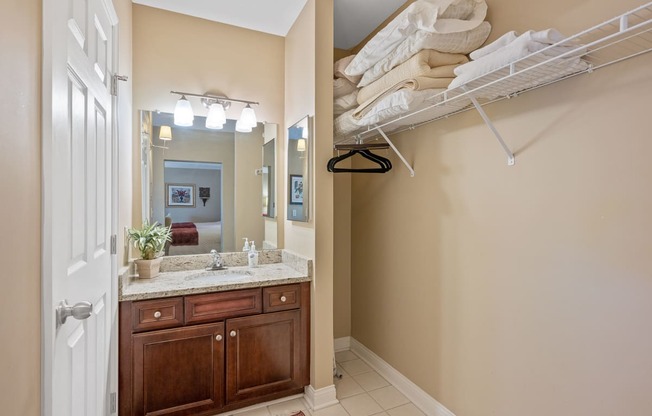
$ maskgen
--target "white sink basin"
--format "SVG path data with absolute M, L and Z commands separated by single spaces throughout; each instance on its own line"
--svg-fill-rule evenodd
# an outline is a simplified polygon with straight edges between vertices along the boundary
M 252 276 L 251 272 L 245 271 L 236 271 L 225 269 L 227 270 L 214 270 L 202 271 L 188 275 L 184 279 L 198 282 L 225 282 L 242 280 L 250 278 Z

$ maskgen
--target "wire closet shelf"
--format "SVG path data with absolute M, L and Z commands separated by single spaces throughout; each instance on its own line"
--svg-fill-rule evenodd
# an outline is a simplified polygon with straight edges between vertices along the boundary
M 476 108 L 501 143 L 508 156 L 509 164 L 513 164 L 513 156 L 483 111 L 482 106 L 513 97 L 524 92 L 538 88 L 585 73 L 589 73 L 612 64 L 652 51 L 652 1 L 635 9 L 567 38 L 540 51 L 533 53 L 472 80 L 458 87 L 450 89 L 432 96 L 429 100 L 434 104 L 357 131 L 335 137 L 335 147 L 352 143 L 364 143 L 371 139 L 386 138 L 387 133 L 395 134 L 407 130 L 465 111 Z M 559 50 L 561 45 L 566 52 L 551 57 L 548 50 Z

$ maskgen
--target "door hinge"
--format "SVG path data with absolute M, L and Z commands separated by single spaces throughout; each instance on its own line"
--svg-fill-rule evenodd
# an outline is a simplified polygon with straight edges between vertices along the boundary
M 110 395 L 109 406 L 110 407 L 109 412 L 111 414 L 116 413 L 117 409 L 116 396 L 118 395 L 114 392 L 113 391 Z
M 111 236 L 110 247 L 110 252 L 112 255 L 117 254 L 117 234 L 116 236 L 115 234 Z
M 112 78 L 111 89 L 111 95 L 116 96 L 117 96 L 118 88 L 118 81 L 126 81 L 128 80 L 128 76 L 124 76 L 116 74 L 114 74 Z

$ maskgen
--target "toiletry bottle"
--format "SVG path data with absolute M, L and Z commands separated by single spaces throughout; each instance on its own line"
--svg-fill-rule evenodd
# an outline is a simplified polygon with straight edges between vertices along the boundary
M 251 243 L 250 250 L 248 253 L 248 266 L 251 267 L 257 267 L 258 261 L 258 254 L 255 247 L 255 243 L 253 240 Z
M 244 238 L 242 239 L 246 241 L 245 242 L 242 251 L 247 252 L 251 251 L 250 250 L 250 245 L 248 241 L 248 238 Z

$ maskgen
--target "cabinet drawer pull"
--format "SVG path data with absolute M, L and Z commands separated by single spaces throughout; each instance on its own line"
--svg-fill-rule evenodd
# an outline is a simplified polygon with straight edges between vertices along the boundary
M 218 336 L 217 334 L 215 338 L 217 342 L 222 341 L 223 338 L 221 334 L 218 334 Z
M 230 335 L 231 337 L 235 337 L 237 334 L 235 330 L 231 330 L 233 331 L 230 331 Z
M 156 311 L 154 314 L 154 318 L 159 319 L 162 315 L 160 311 Z
M 280 298 L 281 302 L 286 302 L 287 300 L 286 296 L 281 296 Z

